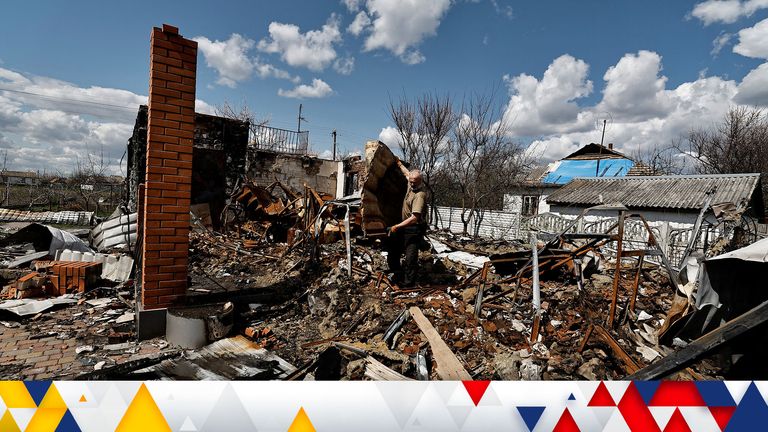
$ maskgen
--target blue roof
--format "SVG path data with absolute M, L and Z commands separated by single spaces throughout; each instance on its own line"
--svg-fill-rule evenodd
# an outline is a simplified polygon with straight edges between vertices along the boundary
M 621 177 L 626 176 L 629 171 L 634 165 L 634 161 L 622 158 L 599 159 L 599 173 L 596 173 L 598 161 L 597 159 L 583 160 L 561 160 L 555 170 L 547 174 L 542 181 L 543 183 L 560 184 L 565 184 L 577 177 Z

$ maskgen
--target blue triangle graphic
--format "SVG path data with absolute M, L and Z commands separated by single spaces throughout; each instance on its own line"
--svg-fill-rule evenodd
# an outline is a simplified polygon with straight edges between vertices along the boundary
M 574 396 L 572 392 L 568 398 L 568 400 L 576 400 L 575 396 Z
M 735 400 L 733 398 L 724 382 L 720 381 L 696 381 L 695 383 L 706 405 L 711 407 L 730 406 L 736 406 Z
M 56 429 L 56 432 L 82 432 L 79 426 L 71 413 L 71 412 L 68 408 L 64 416 Z
M 637 389 L 646 405 L 648 405 L 650 402 L 660 384 L 660 381 L 633 381 Z
M 725 430 L 727 432 L 753 431 L 762 430 L 768 422 L 768 406 L 753 381 L 737 407 Z
M 34 401 L 36 405 L 39 405 L 47 392 L 53 381 L 25 381 L 24 383 L 27 389 Z
M 534 406 L 528 407 L 518 406 L 517 409 L 520 415 L 524 421 L 530 432 L 533 430 L 540 419 L 546 407 L 540 406 Z

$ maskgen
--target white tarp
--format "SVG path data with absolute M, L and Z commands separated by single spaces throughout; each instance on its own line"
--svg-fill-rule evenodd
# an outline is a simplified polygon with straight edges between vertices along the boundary
M 706 261 L 710 261 L 726 259 L 737 259 L 745 261 L 760 262 L 768 262 L 768 238 L 765 238 L 747 246 L 721 255 L 709 259 Z

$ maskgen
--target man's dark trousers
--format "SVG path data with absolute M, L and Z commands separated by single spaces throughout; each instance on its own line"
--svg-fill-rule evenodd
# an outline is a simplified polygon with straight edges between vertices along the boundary
M 419 247 L 423 241 L 424 228 L 417 226 L 407 226 L 390 235 L 387 249 L 388 253 L 387 260 L 390 271 L 395 272 L 396 284 L 401 282 L 405 286 L 411 286 L 415 284 L 417 280 Z M 405 253 L 405 259 L 401 267 L 400 258 Z M 396 280 L 401 277 L 400 281 Z

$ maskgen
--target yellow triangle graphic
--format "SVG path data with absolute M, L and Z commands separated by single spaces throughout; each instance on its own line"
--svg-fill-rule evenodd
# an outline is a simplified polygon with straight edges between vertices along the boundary
M 80 399 L 79 398 L 79 402 L 87 402 L 87 400 L 85 396 L 86 395 L 82 395 Z
M 165 431 L 172 432 L 162 413 L 156 404 L 145 384 L 142 383 L 141 387 L 127 409 L 115 432 L 128 432 Z
M 26 428 L 24 432 L 44 432 L 55 431 L 66 412 L 67 408 L 38 408 Z
M 0 419 L 0 431 L 9 432 L 22 432 L 11 415 L 10 410 L 6 410 L 4 415 Z
M 36 408 L 37 406 L 28 391 L 26 387 L 22 381 L 0 381 L 0 398 L 2 398 L 7 408 Z
M 52 409 L 54 408 L 67 410 L 67 407 L 65 402 L 62 398 L 55 385 L 52 383 L 46 393 L 44 397 L 39 406 L 39 408 L 47 408 Z
M 312 424 L 303 407 L 301 407 L 288 430 L 288 432 L 314 432 L 316 431 Z

